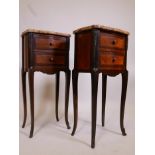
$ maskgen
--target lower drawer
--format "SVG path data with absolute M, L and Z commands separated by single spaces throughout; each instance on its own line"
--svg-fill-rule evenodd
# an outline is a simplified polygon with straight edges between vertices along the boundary
M 35 54 L 34 57 L 34 61 L 35 65 L 65 65 L 66 63 L 66 57 L 63 55 L 47 55 L 39 54 Z
M 104 53 L 100 55 L 100 65 L 103 66 L 107 66 L 105 65 L 111 66 L 124 65 L 124 56 L 120 55 L 111 54 L 110 52 L 110 54 Z

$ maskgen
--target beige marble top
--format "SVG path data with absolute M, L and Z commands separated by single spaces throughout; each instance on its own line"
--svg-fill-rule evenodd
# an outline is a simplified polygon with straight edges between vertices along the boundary
M 99 25 L 92 25 L 90 26 L 86 26 L 78 29 L 74 31 L 73 32 L 73 33 L 77 33 L 82 31 L 94 29 L 97 28 L 95 29 L 108 30 L 121 33 L 129 35 L 129 32 L 119 29 L 115 28 L 107 27 L 109 26 Z
M 21 35 L 23 35 L 29 32 L 39 33 L 48 34 L 58 35 L 62 36 L 66 36 L 70 37 L 72 35 L 69 34 L 57 32 L 50 31 L 44 30 L 31 29 L 27 29 L 23 32 L 22 33 Z

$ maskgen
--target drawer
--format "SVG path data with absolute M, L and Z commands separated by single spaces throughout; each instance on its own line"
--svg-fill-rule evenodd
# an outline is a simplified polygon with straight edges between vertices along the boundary
M 125 36 L 123 36 L 115 34 L 101 33 L 100 35 L 100 39 L 99 43 L 100 47 L 117 48 L 115 49 L 125 49 Z
M 103 66 L 107 66 L 105 65 L 111 66 L 124 65 L 124 56 L 120 55 L 110 54 L 112 53 L 107 54 L 109 53 L 103 53 L 105 54 L 101 54 L 100 57 L 100 65 Z
M 65 55 L 51 55 L 39 54 L 35 54 L 34 57 L 34 61 L 35 65 L 65 65 L 66 59 Z
M 33 38 L 34 44 L 34 49 L 39 50 L 45 50 L 54 49 L 58 49 L 62 50 L 67 49 L 68 45 L 67 47 L 67 42 L 66 37 L 57 36 L 49 35 L 43 35 L 35 34 Z

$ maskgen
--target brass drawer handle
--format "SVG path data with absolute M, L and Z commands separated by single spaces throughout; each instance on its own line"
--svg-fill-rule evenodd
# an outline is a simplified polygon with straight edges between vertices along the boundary
M 112 58 L 112 59 L 113 64 L 116 60 L 115 58 Z
M 113 40 L 112 43 L 114 46 L 116 44 L 116 40 Z
M 50 41 L 49 45 L 52 46 L 53 45 Z
M 54 59 L 52 56 L 50 59 L 51 62 L 55 60 Z

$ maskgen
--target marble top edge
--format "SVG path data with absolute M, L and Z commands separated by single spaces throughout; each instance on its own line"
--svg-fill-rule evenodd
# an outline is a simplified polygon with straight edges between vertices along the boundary
M 87 26 L 79 28 L 73 31 L 74 34 L 82 31 L 94 29 L 96 28 L 97 29 L 107 30 L 121 33 L 128 35 L 129 35 L 129 32 L 127 31 L 122 30 L 117 28 L 113 28 L 108 26 L 100 25 L 90 25 L 92 26 Z
M 30 32 L 37 33 L 50 34 L 57 35 L 70 37 L 72 35 L 69 34 L 58 32 L 51 31 L 45 30 L 31 29 L 26 29 L 26 30 L 22 32 L 21 36 L 22 36 L 27 33 Z

